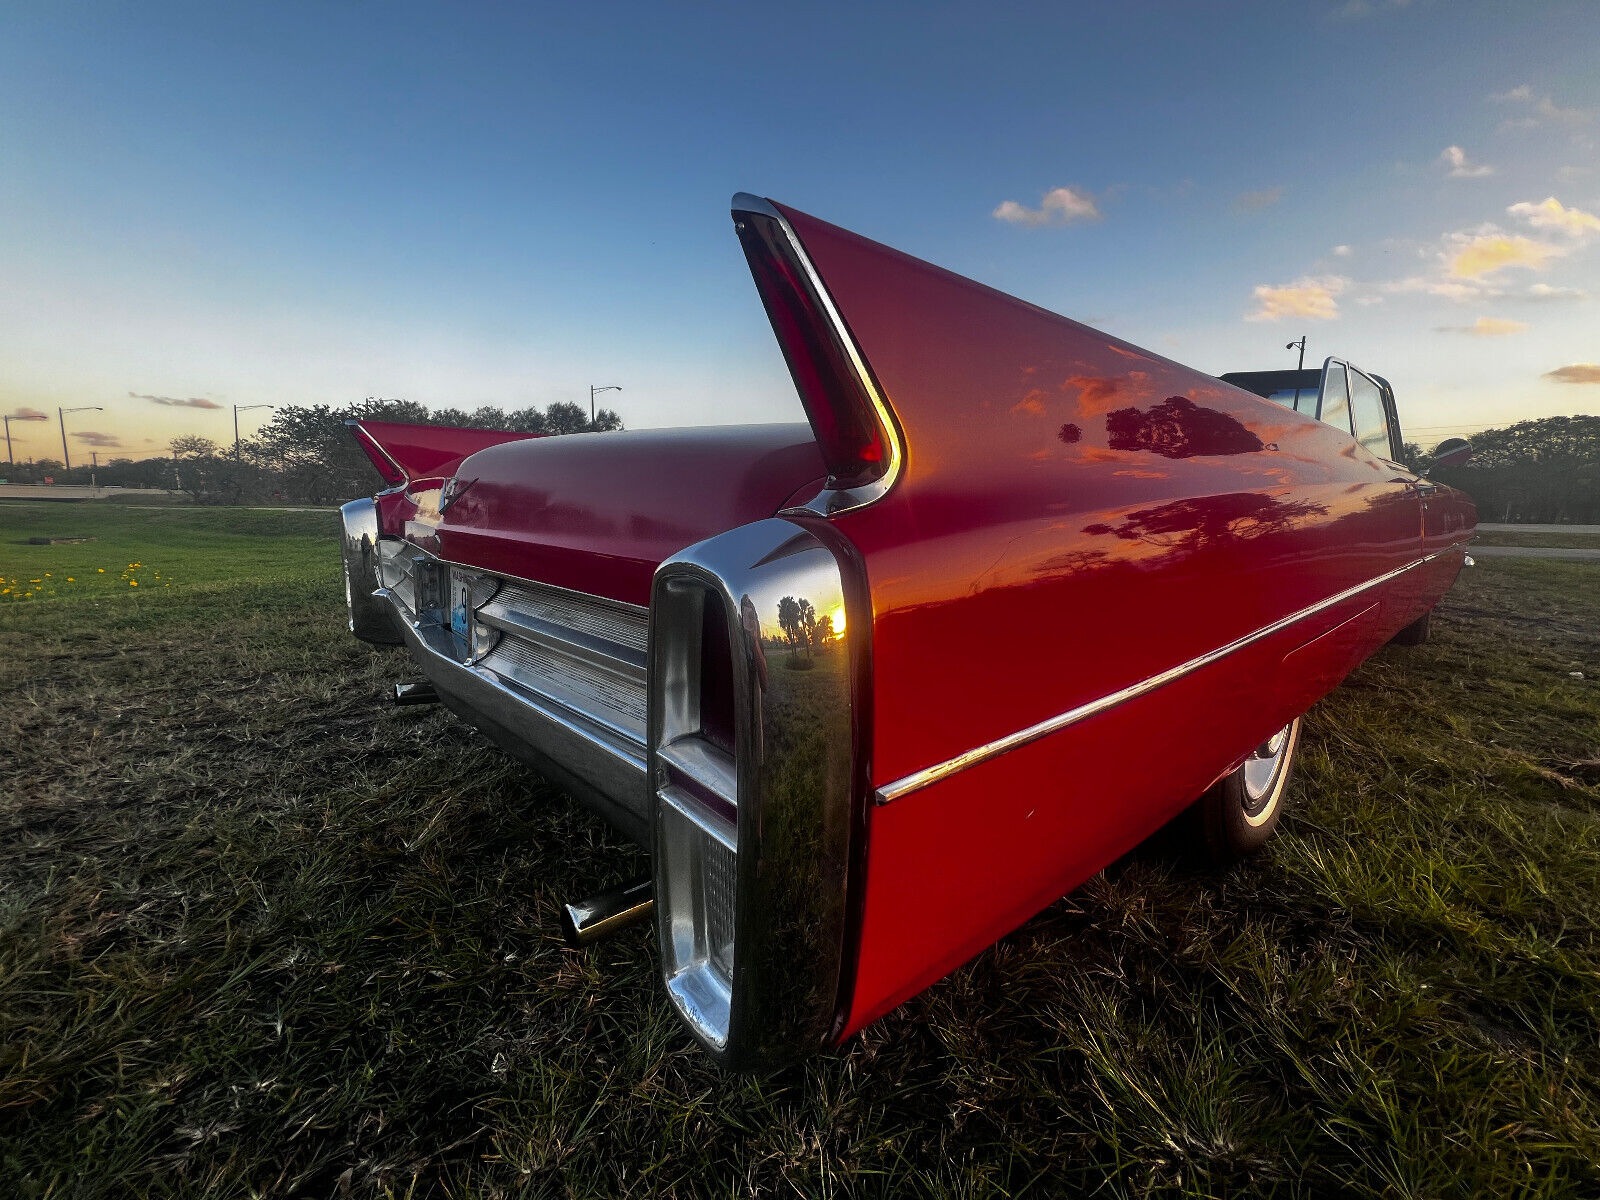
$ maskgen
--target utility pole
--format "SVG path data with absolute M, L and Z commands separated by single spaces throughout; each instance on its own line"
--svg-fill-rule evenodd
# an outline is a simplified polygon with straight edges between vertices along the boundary
M 47 415 L 29 410 L 25 410 L 17 414 L 7 414 L 3 416 L 7 448 L 7 461 L 14 466 L 15 462 L 14 454 L 9 426 L 11 420 L 34 421 L 47 421 Z
M 103 411 L 102 406 L 82 406 L 70 408 L 62 408 L 58 406 L 58 420 L 60 424 L 64 457 L 64 470 L 71 471 L 70 456 L 64 422 L 64 414 L 68 412 L 91 411 Z
M 240 440 L 238 420 L 238 412 L 262 408 L 275 408 L 276 406 L 271 404 L 241 405 L 233 404 L 234 450 L 236 465 L 240 460 Z
M 598 393 L 615 390 L 619 391 L 623 389 L 619 386 L 615 385 L 602 386 L 598 387 L 591 385 L 589 389 L 591 396 L 591 428 L 596 422 L 596 413 L 595 398 Z

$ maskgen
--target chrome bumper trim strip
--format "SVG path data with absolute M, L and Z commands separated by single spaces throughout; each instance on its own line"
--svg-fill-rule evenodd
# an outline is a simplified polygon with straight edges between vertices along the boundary
M 882 786 L 874 794 L 875 804 L 885 805 L 971 767 L 1000 756 L 1146 694 L 1205 667 L 1305 619 L 1438 558 L 1464 550 L 1467 542 L 1461 542 L 1340 592 L 1245 635 L 1229 643 L 1113 693 L 1088 702 Z
M 477 609 L 476 620 L 488 626 L 582 661 L 600 670 L 632 680 L 642 689 L 645 682 L 646 671 L 645 652 L 509 609 L 497 602 L 491 602 Z

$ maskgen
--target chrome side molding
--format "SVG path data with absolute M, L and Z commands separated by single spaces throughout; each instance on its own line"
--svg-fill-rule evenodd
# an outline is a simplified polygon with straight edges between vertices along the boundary
M 877 805 L 886 805 L 948 777 L 1016 749 L 1127 702 L 1192 673 L 1315 614 L 1443 556 L 1464 550 L 1465 543 L 1459 543 L 1328 597 L 1221 646 L 1115 692 L 1091 701 L 879 787 L 874 798 Z

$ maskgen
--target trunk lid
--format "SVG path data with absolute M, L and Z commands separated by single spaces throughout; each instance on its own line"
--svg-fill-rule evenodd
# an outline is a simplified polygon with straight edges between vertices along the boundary
M 784 506 L 806 500 L 819 488 L 825 469 L 811 429 L 802 423 L 593 433 L 511 442 L 481 450 L 463 461 L 437 501 L 436 552 L 448 561 L 642 606 L 647 605 L 654 570 L 668 556 L 713 534 L 772 515 Z

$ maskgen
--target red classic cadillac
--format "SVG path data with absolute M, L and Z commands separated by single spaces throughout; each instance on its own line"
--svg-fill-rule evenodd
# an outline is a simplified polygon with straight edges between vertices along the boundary
M 733 222 L 810 423 L 602 433 L 554 438 L 362 421 L 353 430 L 391 487 L 342 510 L 351 630 L 371 643 L 405 643 L 426 678 L 397 688 L 401 701 L 438 700 L 650 849 L 653 879 L 567 907 L 568 936 L 585 941 L 655 911 L 664 989 L 688 1029 L 717 1060 L 733 1067 L 777 1062 L 834 1045 L 940 978 L 1177 817 L 1219 861 L 1259 848 L 1278 822 L 1300 738 L 1300 715 L 1381 645 L 1424 639 L 1431 610 L 1463 568 L 1476 517 L 1468 498 L 1405 469 L 1392 390 L 1383 378 L 1333 358 L 1320 369 L 1209 376 L 763 198 L 735 197 Z

